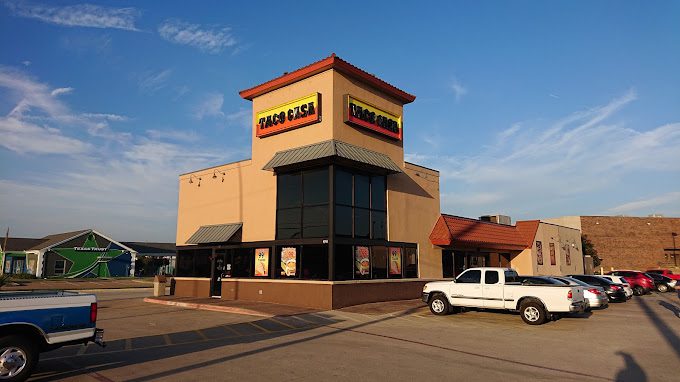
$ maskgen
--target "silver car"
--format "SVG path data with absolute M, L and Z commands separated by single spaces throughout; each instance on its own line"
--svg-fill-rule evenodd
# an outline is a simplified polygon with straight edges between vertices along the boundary
M 593 308 L 608 307 L 608 299 L 606 294 L 604 288 L 588 284 L 580 280 L 569 277 L 563 276 L 552 276 L 550 277 L 569 285 L 575 285 L 583 287 L 584 293 L 584 297 L 588 304 L 588 309 Z

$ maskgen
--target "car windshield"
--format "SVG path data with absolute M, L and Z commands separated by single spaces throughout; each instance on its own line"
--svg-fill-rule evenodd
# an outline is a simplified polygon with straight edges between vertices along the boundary
M 571 281 L 565 278 L 559 277 L 552 277 L 552 279 L 557 281 L 562 284 L 566 285 L 570 285 L 571 283 Z
M 547 277 L 535 276 L 519 276 L 520 280 L 525 284 L 540 285 L 563 285 L 563 282 Z

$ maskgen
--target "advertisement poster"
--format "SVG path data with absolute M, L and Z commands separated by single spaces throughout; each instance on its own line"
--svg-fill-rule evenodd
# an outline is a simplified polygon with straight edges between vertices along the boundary
M 539 265 L 543 265 L 543 260 L 542 245 L 541 241 L 536 241 L 537 255 L 537 264 Z
M 402 265 L 401 267 L 402 258 L 401 247 L 389 247 L 389 275 L 402 275 Z
M 281 254 L 281 276 L 296 276 L 296 247 L 283 247 Z
M 568 245 L 566 247 L 566 263 L 569 267 L 571 264 L 571 262 L 570 249 Z
M 549 244 L 550 250 L 550 257 L 551 265 L 556 265 L 555 243 L 551 243 Z
M 357 246 L 355 249 L 355 261 L 356 267 L 355 271 L 357 275 L 366 276 L 370 274 L 370 262 L 369 247 Z
M 255 277 L 268 277 L 269 261 L 269 248 L 260 248 L 255 250 Z

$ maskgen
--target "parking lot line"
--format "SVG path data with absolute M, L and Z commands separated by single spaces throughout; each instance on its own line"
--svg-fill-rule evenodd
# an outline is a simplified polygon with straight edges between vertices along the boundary
M 260 325 L 257 324 L 252 322 L 249 322 L 247 323 L 265 332 L 266 333 L 272 333 L 272 331 L 265 328 Z
M 295 327 L 286 323 L 281 320 L 280 320 L 275 317 L 273 317 L 268 320 L 270 320 L 280 324 L 291 329 L 296 329 Z

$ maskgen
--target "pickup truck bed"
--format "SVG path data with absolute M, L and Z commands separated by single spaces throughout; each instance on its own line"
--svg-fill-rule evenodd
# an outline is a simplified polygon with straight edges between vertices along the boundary
M 60 291 L 40 291 L 36 292 L 0 292 L 0 380 L 15 382 L 23 381 L 28 378 L 39 357 L 40 352 L 49 351 L 64 345 L 93 342 L 103 345 L 103 330 L 96 329 L 97 303 L 95 295 Z

